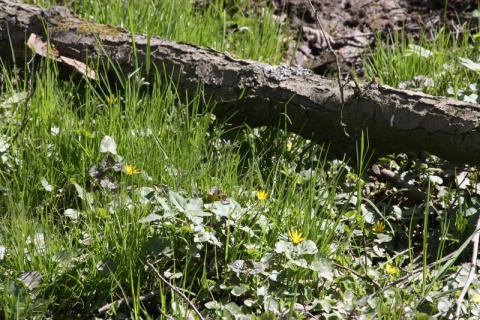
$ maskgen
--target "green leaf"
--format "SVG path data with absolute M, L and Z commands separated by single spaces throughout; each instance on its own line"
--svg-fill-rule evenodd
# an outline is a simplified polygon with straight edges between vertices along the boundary
M 186 251 L 188 255 L 195 258 L 199 258 L 201 257 L 201 253 L 203 253 L 203 251 L 204 245 L 201 243 L 191 243 L 186 247 L 187 251 Z
M 368 304 L 372 309 L 376 309 L 379 305 L 381 303 L 381 299 L 378 297 L 376 297 L 372 299 L 368 299 Z
M 244 266 L 245 260 L 235 260 L 235 261 L 228 265 L 229 269 L 233 271 L 233 272 L 242 273 L 243 273 L 244 269 Z
M 182 277 L 184 273 L 180 272 L 173 273 L 167 270 L 167 271 L 164 272 L 164 276 L 168 279 L 178 279 Z
M 290 252 L 293 250 L 293 246 L 292 243 L 281 240 L 275 243 L 275 252 L 280 253 L 286 252 Z
M 379 243 L 390 242 L 392 241 L 392 236 L 388 234 L 380 233 L 375 236 L 377 236 L 377 240 L 376 238 L 375 243 Z
M 304 259 L 293 259 L 291 260 L 290 260 L 286 263 L 286 267 L 295 270 L 296 268 L 294 267 L 307 268 L 309 267 L 308 262 Z M 293 265 L 293 269 L 292 267 Z
M 188 209 L 187 212 L 192 215 L 199 217 L 208 217 L 212 216 L 212 213 L 206 212 L 202 210 L 196 209 Z
M 321 306 L 323 310 L 324 311 L 328 313 L 330 313 L 330 312 L 332 308 L 331 303 L 326 300 L 320 300 L 319 303 Z
M 259 274 L 263 272 L 268 268 L 269 264 L 265 262 L 255 262 L 251 260 L 237 260 L 228 265 L 229 269 L 237 273 L 242 273 L 254 275 Z
M 87 192 L 83 191 L 85 190 L 79 185 L 80 184 L 74 183 L 74 185 L 80 199 L 87 201 L 89 204 L 93 204 L 93 198 L 91 194 Z
M 350 289 L 347 289 L 343 294 L 343 298 L 344 302 L 348 305 L 352 305 L 353 301 L 353 300 L 355 297 L 354 291 Z
M 186 208 L 184 209 L 191 211 L 202 211 L 203 213 L 203 203 L 202 199 L 198 198 L 193 198 L 195 199 L 190 199 L 186 205 Z M 209 216 L 213 214 L 209 213 Z
M 215 301 L 210 301 L 204 304 L 204 306 L 208 309 L 220 309 L 222 305 L 219 302 Z
M 394 215 L 396 219 L 402 219 L 403 215 L 402 214 L 402 210 L 399 206 L 395 205 L 393 205 L 392 208 L 392 215 Z
M 480 72 L 480 64 L 476 63 L 471 60 L 467 58 L 465 58 L 459 57 L 460 63 L 467 68 L 471 70 L 476 72 Z
M 109 152 L 115 155 L 117 154 L 117 146 L 113 138 L 109 136 L 104 136 L 100 144 L 100 152 L 103 153 Z
M 17 92 L 15 93 L 3 102 L 0 105 L 1 108 L 9 108 L 13 106 L 14 104 L 18 103 L 22 103 L 26 100 L 28 95 L 27 92 Z
M 275 313 L 275 314 L 279 314 L 280 313 L 279 306 L 279 302 L 275 299 L 271 297 L 267 297 L 264 302 L 264 307 L 265 311 L 269 311 Z
M 150 187 L 141 187 L 140 192 L 140 201 L 142 204 L 146 204 L 152 202 L 155 198 L 155 189 Z
M 172 205 L 178 210 L 184 213 L 187 205 L 187 201 L 181 196 L 177 193 L 172 191 L 169 191 L 169 199 Z
M 333 281 L 333 266 L 327 259 L 323 257 L 319 254 L 317 254 L 314 259 L 310 266 L 310 269 L 317 272 L 319 276 L 326 279 L 330 281 Z
M 65 267 L 69 265 L 73 258 L 73 254 L 72 251 L 68 250 L 64 250 L 59 252 L 53 256 L 53 261 L 58 262 L 60 266 Z
M 194 242 L 206 242 L 210 240 L 211 236 L 210 232 L 206 232 L 202 227 L 203 230 L 198 230 L 195 228 Z
M 225 309 L 229 311 L 231 315 L 235 318 L 240 316 L 244 314 L 239 306 L 233 302 L 231 302 L 225 305 Z
M 260 256 L 262 252 L 260 246 L 256 244 L 244 244 L 245 248 L 245 252 L 249 255 L 253 257 L 255 257 Z
M 163 217 L 159 215 L 154 213 L 150 213 L 149 215 L 139 220 L 139 223 L 147 223 L 162 220 Z
M 217 218 L 224 216 L 228 218 L 233 221 L 237 221 L 245 211 L 240 205 L 232 199 L 230 199 L 228 204 L 225 204 L 221 202 L 217 201 L 213 203 L 211 209 L 209 210 L 215 214 Z
M 472 216 L 478 213 L 478 212 L 477 208 L 473 207 L 471 207 L 469 208 L 464 211 L 464 215 L 465 217 Z
M 183 225 L 179 228 L 177 229 L 184 231 L 185 231 L 189 233 L 193 233 L 195 231 L 188 225 Z
M 47 192 L 51 192 L 53 189 L 53 188 L 48 182 L 45 178 L 42 178 L 41 183 L 44 188 Z
M 236 296 L 240 296 L 244 294 L 247 290 L 248 289 L 244 286 L 235 286 L 231 291 L 232 295 Z
M 190 220 L 194 225 L 199 225 L 203 223 L 203 218 L 195 215 L 190 212 L 185 212 L 185 214 L 186 218 Z
M 86 138 L 92 139 L 96 136 L 94 134 L 82 128 L 81 129 L 77 129 L 73 131 L 76 135 L 85 137 Z
M 434 175 L 430 175 L 429 177 L 428 175 L 429 180 L 433 183 L 437 185 L 442 185 L 443 183 L 443 179 L 440 177 Z
M 78 219 L 80 215 L 79 211 L 74 209 L 69 208 L 64 211 L 64 215 L 69 218 L 75 221 L 78 220 Z
M 37 271 L 33 270 L 31 271 L 23 272 L 18 278 L 19 282 L 20 281 L 31 290 L 38 286 L 42 277 L 42 274 Z
M 441 297 L 443 298 L 440 298 L 437 304 L 437 307 L 440 312 L 445 313 L 449 311 L 453 307 L 452 304 L 453 301 L 445 297 Z
M 298 254 L 301 255 L 310 255 L 314 254 L 318 252 L 318 250 L 314 242 L 310 240 L 305 240 L 297 245 Z
M 106 208 L 96 207 L 95 209 L 95 213 L 97 213 L 97 215 L 101 218 L 107 218 L 105 217 L 109 216 L 109 214 L 108 210 L 104 209 Z
M 110 275 L 116 268 L 116 264 L 113 258 L 109 257 L 107 258 L 106 258 L 97 263 L 96 268 L 97 266 L 97 270 L 101 271 L 106 275 Z
M 409 49 L 406 50 L 406 54 L 403 56 L 416 56 L 422 58 L 428 58 L 433 56 L 434 54 L 433 52 L 427 49 L 417 45 L 411 44 L 408 45 Z
M 173 253 L 172 252 L 171 243 L 169 238 L 164 237 L 160 237 L 156 235 L 149 239 L 146 250 L 151 252 L 155 255 L 163 255 L 167 257 L 171 257 Z
M 432 320 L 436 318 L 432 317 L 425 313 L 417 313 L 413 318 L 413 320 Z
M 247 299 L 243 301 L 244 305 L 248 307 L 250 307 L 255 306 L 253 305 L 257 302 L 255 301 L 257 300 Z

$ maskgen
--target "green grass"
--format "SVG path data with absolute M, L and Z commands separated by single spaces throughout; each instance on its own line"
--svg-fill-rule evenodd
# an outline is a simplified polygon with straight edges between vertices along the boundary
M 129 31 L 143 33 L 149 36 L 159 36 L 165 39 L 196 44 L 203 46 L 208 46 L 220 51 L 227 51 L 241 57 L 275 64 L 280 62 L 287 42 L 281 40 L 288 35 L 285 33 L 279 37 L 280 31 L 286 31 L 286 26 L 281 26 L 274 21 L 266 1 L 233 0 L 235 1 L 221 0 L 204 1 L 210 5 L 198 6 L 193 5 L 194 1 L 186 0 L 146 1 L 119 1 L 84 0 L 72 2 L 71 8 L 81 17 L 100 23 L 123 27 Z M 43 1 L 44 6 L 54 5 L 56 1 Z
M 400 32 L 391 34 L 386 38 L 387 46 L 378 46 L 370 52 L 370 58 L 366 59 L 365 70 L 367 78 L 376 78 L 381 82 L 393 86 L 412 90 L 416 90 L 435 95 L 449 96 L 466 101 L 478 102 L 477 91 L 477 84 L 479 79 L 478 72 L 474 72 L 462 63 L 461 57 L 477 61 L 480 51 L 478 39 L 478 34 L 471 34 L 468 23 L 463 28 L 461 33 L 455 33 L 448 31 L 446 27 L 439 30 L 431 37 L 421 34 L 420 39 L 414 41 L 410 35 Z M 379 44 L 382 39 L 378 38 Z
M 405 204 L 406 194 L 369 177 L 368 136 L 358 140 L 356 159 L 331 159 L 327 146 L 320 146 L 278 128 L 231 127 L 228 123 L 214 120 L 211 106 L 205 106 L 200 92 L 189 102 L 162 73 L 147 92 L 137 75 L 130 76 L 121 92 L 104 82 L 102 89 L 93 84 L 58 81 L 55 66 L 46 61 L 33 76 L 34 92 L 28 103 L 28 125 L 13 142 L 22 122 L 27 81 L 8 68 L 2 67 L 0 138 L 0 272 L 0 319 L 89 319 L 94 318 L 185 319 L 195 315 L 185 298 L 195 305 L 205 318 L 230 318 L 275 319 L 280 317 L 309 318 L 309 314 L 330 319 L 343 319 L 360 315 L 382 319 L 409 319 L 423 314 L 444 316 L 454 305 L 468 271 L 469 251 L 478 204 L 476 193 L 454 188 L 453 182 L 437 180 L 446 174 L 439 160 L 429 156 L 412 162 L 402 155 L 378 160 L 378 164 L 410 178 L 437 201 L 435 206 Z M 204 9 L 194 8 L 190 1 L 127 2 L 76 1 L 72 8 L 84 17 L 152 35 L 209 46 L 250 59 L 278 63 L 281 59 L 287 30 L 274 24 L 268 9 L 249 1 L 214 1 Z M 439 53 L 427 69 L 422 57 L 405 55 L 407 48 L 397 36 L 397 49 L 376 49 L 367 68 L 370 75 L 394 86 L 417 75 L 432 76 L 449 60 Z M 467 42 L 455 43 L 447 32 L 441 30 L 429 49 L 439 51 L 455 48 L 461 55 L 476 60 Z M 466 301 L 464 316 L 476 317 L 480 310 L 474 299 L 478 282 L 476 278 Z M 476 74 L 462 72 L 444 78 L 463 88 L 476 79 Z M 261 189 L 269 193 L 263 201 L 256 194 Z M 430 92 L 445 94 L 446 84 Z M 468 176 L 474 186 L 478 177 L 473 172 Z M 153 264 L 168 285 L 146 263 Z M 99 309 L 119 300 L 105 311 L 99 313 Z M 153 290 L 153 298 L 141 299 Z

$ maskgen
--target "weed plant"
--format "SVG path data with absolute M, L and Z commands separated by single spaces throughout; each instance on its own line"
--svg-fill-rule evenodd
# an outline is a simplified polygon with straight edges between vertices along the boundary
M 29 85 L 16 71 L 2 66 L 0 161 L 0 314 L 3 319 L 90 319 L 94 318 L 181 319 L 203 318 L 244 319 L 309 318 L 343 319 L 360 317 L 384 319 L 426 319 L 433 315 L 448 317 L 470 269 L 467 247 L 475 233 L 467 227 L 478 213 L 475 173 L 467 175 L 468 188 L 456 189 L 443 178 L 438 159 L 429 156 L 424 163 L 412 163 L 405 157 L 379 159 L 379 163 L 411 179 L 426 190 L 427 201 L 417 206 L 402 200 L 405 193 L 369 177 L 369 152 L 367 135 L 358 140 L 356 159 L 330 159 L 327 146 L 320 146 L 289 133 L 285 128 L 264 128 L 234 127 L 213 117 L 212 106 L 204 105 L 200 90 L 193 100 L 186 100 L 171 81 L 159 73 L 154 83 L 144 83 L 140 74 L 127 75 L 124 90 L 118 91 L 105 80 L 102 89 L 89 82 L 58 81 L 56 67 L 45 60 L 33 76 L 34 90 L 28 102 L 28 125 L 15 142 L 12 138 L 20 129 Z M 209 46 L 247 58 L 275 63 L 281 60 L 286 31 L 274 23 L 267 8 L 251 1 L 210 1 L 208 6 L 196 7 L 192 1 L 133 2 L 84 1 L 72 3 L 73 9 L 87 18 L 166 38 Z M 394 74 L 397 65 L 379 63 L 404 59 L 405 53 L 378 49 L 369 70 L 393 86 L 412 79 L 417 73 Z M 465 318 L 479 316 L 480 294 L 476 277 L 461 308 Z M 415 59 L 422 60 L 417 47 L 410 47 Z M 473 78 L 458 78 L 458 89 Z M 447 43 L 450 35 L 439 33 L 438 40 Z M 430 197 L 441 203 L 430 207 Z

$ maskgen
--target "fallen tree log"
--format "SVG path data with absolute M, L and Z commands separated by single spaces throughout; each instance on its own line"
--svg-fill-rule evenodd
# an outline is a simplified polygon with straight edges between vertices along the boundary
M 361 133 L 367 130 L 370 146 L 383 153 L 413 151 L 426 151 L 451 161 L 480 165 L 480 106 L 470 103 L 408 91 L 400 90 L 374 82 L 357 87 L 352 83 L 344 86 L 344 106 L 337 81 L 314 75 L 308 70 L 281 65 L 273 66 L 252 61 L 238 59 L 228 54 L 188 44 L 169 41 L 160 38 L 131 33 L 123 29 L 99 24 L 83 20 L 64 7 L 41 8 L 8 0 L 0 0 L 0 58 L 4 61 L 25 61 L 25 55 L 32 54 L 26 43 L 35 50 L 36 54 L 55 59 L 60 66 L 80 72 L 92 79 L 99 77 L 89 67 L 98 65 L 111 77 L 115 77 L 117 67 L 125 74 L 130 74 L 141 67 L 141 74 L 149 81 L 153 81 L 158 71 L 170 76 L 179 85 L 178 92 L 186 92 L 193 98 L 200 83 L 206 100 L 216 104 L 214 111 L 219 116 L 234 115 L 231 121 L 240 122 L 245 121 L 252 126 L 263 126 L 276 125 L 286 121 L 289 130 L 308 138 L 320 141 L 334 141 L 333 146 L 352 146 Z

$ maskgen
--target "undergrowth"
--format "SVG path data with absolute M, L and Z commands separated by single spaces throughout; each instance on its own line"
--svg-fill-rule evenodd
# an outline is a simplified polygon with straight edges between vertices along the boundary
M 449 318 L 470 269 L 470 245 L 479 208 L 476 170 L 454 167 L 431 155 L 398 155 L 379 159 L 372 170 L 367 135 L 358 140 L 356 158 L 332 159 L 327 148 L 278 128 L 235 127 L 212 116 L 212 106 L 205 106 L 200 90 L 194 100 L 187 100 L 164 75 L 158 74 L 156 83 L 145 83 L 139 74 L 128 75 L 124 90 L 118 91 L 105 82 L 101 88 L 87 81 L 80 83 L 59 80 L 55 66 L 45 60 L 33 77 L 33 95 L 27 98 L 31 86 L 14 70 L 2 66 L 0 162 L 0 289 L 0 311 L 4 319 L 89 319 L 98 318 L 173 319 L 210 318 L 241 319 L 312 318 L 427 319 L 434 316 Z M 275 24 L 268 9 L 250 1 L 211 1 L 209 6 L 197 8 L 192 1 L 126 2 L 80 1 L 71 6 L 84 17 L 171 39 L 206 45 L 247 58 L 275 63 L 280 62 L 287 30 Z M 443 29 L 432 43 L 408 47 L 400 37 L 393 39 L 400 49 L 377 49 L 367 70 L 386 83 L 396 86 L 420 76 L 436 78 L 430 93 L 447 94 L 452 82 L 453 93 L 459 98 L 461 89 L 478 80 L 475 74 L 437 52 L 460 45 Z M 476 277 L 461 308 L 464 318 L 476 318 L 480 311 L 480 292 Z M 413 196 L 410 189 L 400 189 L 371 173 L 382 168 L 421 190 Z M 21 126 L 24 106 L 28 106 L 28 125 L 14 142 L 13 138 Z M 440 76 L 449 62 L 454 63 L 457 73 Z M 476 60 L 472 52 L 459 46 L 461 55 Z M 427 70 L 422 61 L 434 59 Z

